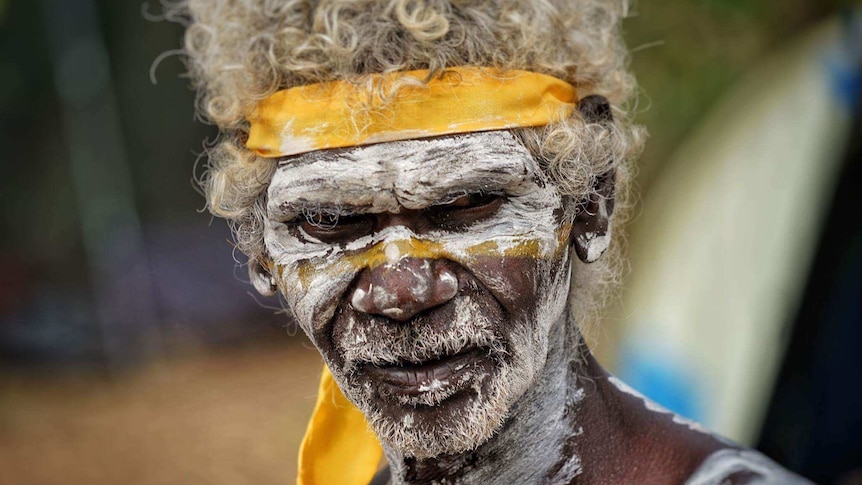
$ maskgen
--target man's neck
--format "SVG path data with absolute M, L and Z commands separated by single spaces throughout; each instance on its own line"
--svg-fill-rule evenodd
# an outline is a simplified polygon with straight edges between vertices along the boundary
M 576 332 L 573 325 L 561 322 L 552 329 L 549 341 L 548 359 L 538 380 L 514 405 L 510 416 L 501 430 L 487 442 L 474 451 L 462 454 L 425 460 L 405 459 L 388 450 L 387 454 L 394 483 L 408 483 L 455 482 L 469 484 L 509 483 L 568 483 L 581 472 L 581 461 L 576 452 L 576 441 L 583 432 L 576 417 L 585 393 L 578 386 L 578 375 L 587 375 L 577 353 L 578 339 L 567 332 Z

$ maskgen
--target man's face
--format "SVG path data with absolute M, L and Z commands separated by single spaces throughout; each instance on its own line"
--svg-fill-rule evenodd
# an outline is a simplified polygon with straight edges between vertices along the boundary
M 346 396 L 360 408 L 384 443 L 406 455 L 420 458 L 471 450 L 489 438 L 501 425 L 513 403 L 526 391 L 543 367 L 547 354 L 549 329 L 564 318 L 569 284 L 569 234 L 572 220 L 553 184 L 544 183 L 530 154 L 509 132 L 500 131 L 317 152 L 289 159 L 280 165 L 269 186 L 265 243 L 272 262 L 270 270 L 297 321 L 320 352 Z

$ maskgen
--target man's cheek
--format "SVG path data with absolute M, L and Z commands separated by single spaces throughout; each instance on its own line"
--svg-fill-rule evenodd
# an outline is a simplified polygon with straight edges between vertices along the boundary
M 526 257 L 508 257 L 504 255 L 477 256 L 465 265 L 467 269 L 500 303 L 509 312 L 519 312 L 532 306 L 537 283 L 536 272 L 540 260 Z
M 511 312 L 517 312 L 535 306 L 537 296 L 547 289 L 539 287 L 549 281 L 557 281 L 559 272 L 564 271 L 568 266 L 568 249 L 567 240 L 570 229 L 570 225 L 562 225 L 554 236 L 537 239 L 524 239 L 518 244 L 505 251 L 479 252 L 468 261 L 464 262 L 464 266 Z
M 328 333 L 328 326 L 344 294 L 355 277 L 356 272 L 350 269 L 349 265 L 341 264 L 337 261 L 327 264 L 300 261 L 289 265 L 277 266 L 280 277 L 279 285 L 288 307 L 300 326 L 313 341 L 317 342 Z

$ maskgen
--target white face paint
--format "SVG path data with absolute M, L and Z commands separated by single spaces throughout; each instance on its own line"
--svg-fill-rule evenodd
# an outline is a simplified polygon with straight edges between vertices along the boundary
M 408 456 L 425 457 L 471 450 L 489 438 L 503 422 L 512 403 L 520 397 L 542 369 L 546 359 L 549 327 L 563 319 L 568 291 L 570 216 L 554 186 L 543 182 L 533 158 L 509 132 L 489 132 L 422 140 L 402 141 L 336 151 L 314 152 L 285 161 L 278 169 L 268 191 L 268 220 L 264 235 L 273 274 L 292 314 L 320 351 L 346 396 L 365 413 L 374 429 L 388 446 Z M 404 258 L 445 262 L 456 270 L 439 270 L 435 284 L 445 303 L 414 318 L 398 321 L 403 312 L 392 289 L 376 287 L 356 288 L 359 275 L 379 268 L 396 271 Z M 473 348 L 483 349 L 493 366 L 469 365 L 453 379 L 428 379 L 418 384 L 419 394 L 393 398 L 381 394 L 375 382 L 362 373 L 363 366 L 429 361 Z M 341 234 L 336 242 L 315 238 L 312 222 L 333 222 L 338 217 L 364 217 L 375 221 L 401 213 L 424 214 L 439 206 L 473 194 L 496 194 L 499 206 L 492 214 L 477 218 L 465 226 L 396 223 L 357 225 L 356 233 Z M 417 296 L 427 291 L 420 283 L 406 290 Z M 371 308 L 384 309 L 370 316 Z

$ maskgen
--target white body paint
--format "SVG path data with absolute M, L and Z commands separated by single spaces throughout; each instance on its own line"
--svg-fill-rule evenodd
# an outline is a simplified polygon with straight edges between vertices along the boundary
M 600 234 L 593 232 L 589 232 L 578 236 L 578 242 L 583 246 L 587 248 L 587 256 L 586 263 L 591 263 L 597 261 L 608 248 L 610 244 L 610 234 Z
M 434 379 L 427 383 L 428 384 L 423 384 L 419 386 L 419 391 L 424 392 L 435 391 L 443 388 L 449 385 L 448 380 L 442 380 Z
M 608 381 L 621 391 L 642 400 L 646 409 L 658 413 L 670 415 L 674 423 L 687 427 L 691 430 L 710 435 L 726 443 L 727 440 L 713 433 L 698 422 L 692 420 L 681 416 L 667 409 L 644 396 L 640 393 L 618 378 L 614 376 L 609 376 Z
M 716 452 L 709 456 L 685 483 L 685 485 L 718 485 L 726 483 L 726 478 L 736 473 L 754 473 L 759 476 L 744 483 L 751 485 L 801 485 L 812 484 L 812 482 L 791 473 L 781 467 L 765 456 L 752 450 L 730 449 L 725 449 Z

